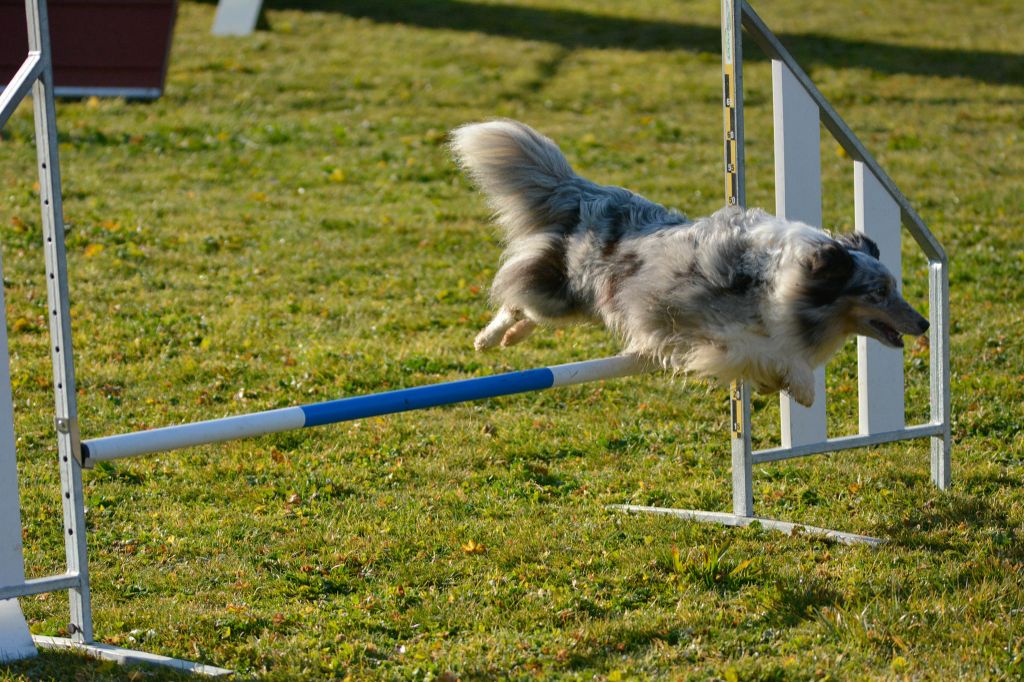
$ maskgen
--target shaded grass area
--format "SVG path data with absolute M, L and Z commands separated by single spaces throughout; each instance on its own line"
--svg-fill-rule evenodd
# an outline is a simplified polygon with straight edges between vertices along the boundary
M 881 551 L 836 546 L 805 538 L 611 514 L 610 502 L 726 510 L 731 502 L 725 392 L 680 379 L 640 377 L 339 425 L 100 466 L 85 475 L 97 639 L 234 668 L 242 679 L 618 678 L 753 679 L 1019 677 L 1022 670 L 1022 359 L 1020 178 L 1022 171 L 1021 11 L 1013 3 L 814 3 L 758 7 L 948 247 L 952 261 L 955 489 L 941 494 L 929 484 L 927 443 L 908 443 L 756 468 L 755 503 L 763 515 L 891 538 Z M 445 132 L 459 123 L 496 116 L 520 117 L 557 139 L 579 171 L 701 216 L 721 204 L 718 4 L 703 2 L 366 2 L 300 3 L 272 0 L 267 9 L 268 29 L 245 39 L 211 39 L 212 4 L 181 5 L 166 95 L 152 104 L 99 101 L 62 102 L 59 113 L 82 432 L 86 437 L 611 354 L 616 342 L 592 327 L 545 331 L 511 352 L 476 355 L 470 340 L 487 318 L 486 289 L 501 249 L 482 202 L 446 156 Z M 53 440 L 31 114 L 25 105 L 0 134 L 0 210 L 28 572 L 39 576 L 64 569 Z M 773 205 L 770 67 L 755 57 L 747 66 L 749 196 L 751 205 Z M 58 653 L 0 671 L 12 679 L 140 679 L 139 673 Z M 851 165 L 828 140 L 822 143 L 826 222 L 838 230 L 853 227 Z M 829 369 L 831 433 L 856 430 L 856 374 L 852 342 Z M 57 594 L 21 600 L 34 633 L 64 634 L 67 601 Z M 908 420 L 927 420 L 927 347 L 907 350 Z M 918 305 L 926 304 L 925 264 L 905 239 L 905 292 Z M 758 447 L 775 444 L 775 399 L 755 398 Z
M 269 7 L 339 13 L 355 18 L 363 18 L 383 23 L 406 24 L 430 29 L 472 31 L 499 37 L 548 42 L 569 49 L 619 49 L 645 51 L 677 50 L 719 56 L 722 38 L 718 25 L 691 23 L 679 4 L 665 8 L 659 18 L 637 17 L 609 3 L 600 3 L 601 14 L 568 2 L 557 6 L 533 4 L 480 3 L 464 0 L 274 0 Z M 878 73 L 967 77 L 989 83 L 1016 84 L 1024 80 L 1024 56 L 1016 51 L 914 44 L 903 45 L 886 41 L 844 36 L 833 31 L 781 32 L 777 34 L 790 51 L 803 56 L 806 66 L 826 65 L 837 68 L 866 68 Z M 860 6 L 857 15 L 895 19 L 885 7 Z M 918 11 L 916 7 L 907 9 L 907 17 Z M 751 57 L 755 61 L 764 58 L 755 52 Z M 842 12 L 833 12 L 835 18 L 843 17 Z M 807 11 L 819 9 L 813 3 Z

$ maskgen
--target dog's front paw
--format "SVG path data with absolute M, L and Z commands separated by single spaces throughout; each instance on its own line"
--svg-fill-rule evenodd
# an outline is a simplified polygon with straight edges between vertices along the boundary
M 494 347 L 501 339 L 501 332 L 496 333 L 492 330 L 488 328 L 480 332 L 474 339 L 474 347 L 476 351 L 483 351 Z
M 805 371 L 799 370 L 790 370 L 787 384 L 785 387 L 786 393 L 798 403 L 805 407 L 811 407 L 815 399 L 815 382 L 813 373 L 809 368 Z
M 799 404 L 805 407 L 810 407 L 813 405 L 815 396 L 812 388 L 810 391 L 804 391 L 796 390 L 791 387 L 786 393 Z

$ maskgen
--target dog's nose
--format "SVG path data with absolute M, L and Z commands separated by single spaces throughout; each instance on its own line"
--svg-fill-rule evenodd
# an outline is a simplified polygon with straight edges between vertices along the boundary
M 930 327 L 930 322 L 926 319 L 922 319 L 918 326 L 919 328 L 918 335 L 922 335 L 927 332 Z

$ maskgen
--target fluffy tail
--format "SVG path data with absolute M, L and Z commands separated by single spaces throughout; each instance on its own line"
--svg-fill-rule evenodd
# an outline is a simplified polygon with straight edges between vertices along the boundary
M 489 122 L 465 125 L 451 132 L 451 149 L 458 162 L 485 193 L 509 241 L 541 231 L 569 229 L 578 219 L 581 181 L 555 143 L 523 123 L 511 120 L 497 120 Z

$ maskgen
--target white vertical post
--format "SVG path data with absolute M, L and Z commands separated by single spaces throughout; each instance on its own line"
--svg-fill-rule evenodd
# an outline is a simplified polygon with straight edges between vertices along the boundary
M 53 89 L 53 75 L 46 0 L 26 0 L 29 49 L 39 53 L 44 65 L 43 70 L 32 89 L 39 178 L 50 334 L 50 350 L 53 372 L 55 417 L 64 522 L 63 528 L 68 572 L 78 574 L 79 585 L 69 589 L 70 621 L 68 628 L 72 641 L 90 644 L 93 636 L 88 573 L 77 403 L 71 336 L 69 294 L 55 108 Z
M 951 445 L 950 361 L 949 346 L 949 285 L 948 262 L 943 260 L 929 262 L 930 304 L 930 378 L 931 418 L 933 423 L 942 423 L 944 433 L 931 439 L 931 475 L 933 483 L 943 491 L 951 486 Z
M 0 284 L 0 586 L 11 586 L 23 583 L 25 579 L 24 571 L 17 467 L 16 462 L 12 393 L 11 389 L 5 301 L 3 288 Z M 6 662 L 36 655 L 36 651 L 17 599 L 0 600 L 0 662 Z M 2 281 L 2 264 L 0 264 L 0 281 Z
M 772 60 L 776 203 L 776 211 L 779 216 L 822 228 L 821 190 L 820 128 L 818 107 L 787 66 L 779 60 Z M 783 448 L 824 441 L 827 436 L 825 402 L 825 368 L 819 368 L 815 373 L 815 403 L 807 409 L 785 394 L 780 396 L 781 438 Z
M 902 349 L 888 348 L 876 340 L 858 336 L 858 387 L 860 433 L 865 435 L 899 430 L 905 427 L 904 400 L 904 370 Z M 902 289 L 901 243 L 901 218 L 899 206 L 869 169 L 861 161 L 854 161 L 855 210 L 856 231 L 871 238 L 879 247 L 881 261 L 894 275 L 898 286 Z

